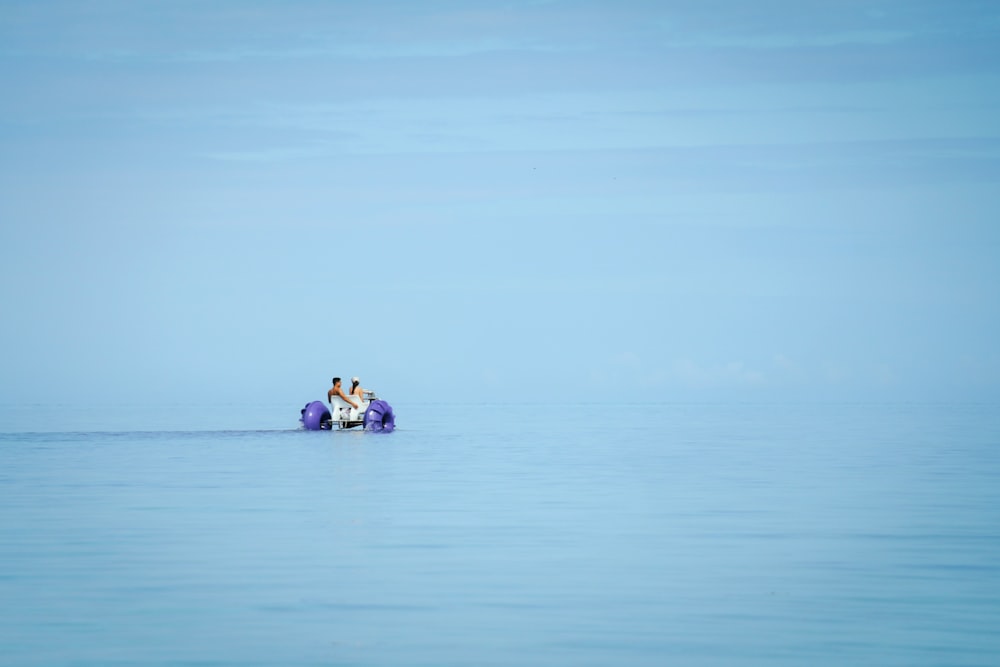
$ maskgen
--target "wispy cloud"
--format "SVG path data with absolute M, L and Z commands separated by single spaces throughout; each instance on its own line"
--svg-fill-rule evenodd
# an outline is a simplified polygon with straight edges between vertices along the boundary
M 515 2 L 500 6 L 427 6 L 423 3 L 381 3 L 377 6 L 300 2 L 222 2 L 196 8 L 181 2 L 159 7 L 154 18 L 141 3 L 46 3 L 5 10 L 0 27 L 0 48 L 9 57 L 53 57 L 111 63 L 188 65 L 371 61 L 474 60 L 480 76 L 497 85 L 508 71 L 529 82 L 543 78 L 552 86 L 571 86 L 574 80 L 622 88 L 682 81 L 765 80 L 836 78 L 868 79 L 894 74 L 920 75 L 922 68 L 993 67 L 983 56 L 996 55 L 1000 10 L 986 2 L 956 12 L 951 5 L 934 2 L 890 2 L 874 13 L 868 3 L 850 1 L 836 4 L 787 2 L 756 4 L 605 2 L 557 3 Z M 568 67 L 567 55 L 579 65 Z
M 705 364 L 687 358 L 675 360 L 672 365 L 672 377 L 683 385 L 695 388 L 706 388 L 710 389 L 755 386 L 762 386 L 767 378 L 763 372 L 749 367 L 742 361 L 734 361 L 721 363 Z
M 233 162 L 251 162 L 260 163 L 293 161 L 330 155 L 336 152 L 326 147 L 311 145 L 312 146 L 289 147 L 282 147 L 266 149 L 222 151 L 207 152 L 203 153 L 203 157 L 213 160 Z

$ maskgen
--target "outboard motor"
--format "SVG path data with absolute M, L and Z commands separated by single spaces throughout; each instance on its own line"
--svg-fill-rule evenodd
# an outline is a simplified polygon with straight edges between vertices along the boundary
M 301 412 L 301 421 L 305 429 L 310 430 L 328 430 L 332 428 L 332 419 L 330 411 L 322 401 L 314 401 L 307 404 Z

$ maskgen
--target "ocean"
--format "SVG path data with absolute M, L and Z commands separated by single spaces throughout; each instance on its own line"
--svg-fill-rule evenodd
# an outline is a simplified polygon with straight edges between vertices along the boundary
M 906 665 L 1000 665 L 1000 408 L 991 404 L 487 404 L 397 404 L 397 430 L 391 434 L 299 431 L 298 405 L 142 406 L 0 406 L 0 664 L 15 666 L 371 666 Z

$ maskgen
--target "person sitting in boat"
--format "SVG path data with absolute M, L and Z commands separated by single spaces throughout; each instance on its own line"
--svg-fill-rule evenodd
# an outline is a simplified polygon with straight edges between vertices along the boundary
M 359 404 L 352 400 L 350 396 L 344 393 L 341 387 L 341 379 L 335 376 L 332 380 L 333 386 L 328 392 L 328 403 L 332 404 L 332 400 L 334 396 L 339 397 L 353 408 L 357 410 Z
M 359 405 L 365 402 L 365 395 L 367 391 L 360 386 L 360 382 L 358 376 L 351 377 L 352 385 L 350 395 L 356 399 Z

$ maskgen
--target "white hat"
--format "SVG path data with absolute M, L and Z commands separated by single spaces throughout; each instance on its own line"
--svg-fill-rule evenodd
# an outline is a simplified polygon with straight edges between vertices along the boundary
M 352 383 L 358 383 L 360 382 L 358 377 L 356 376 L 355 376 L 351 378 Z

